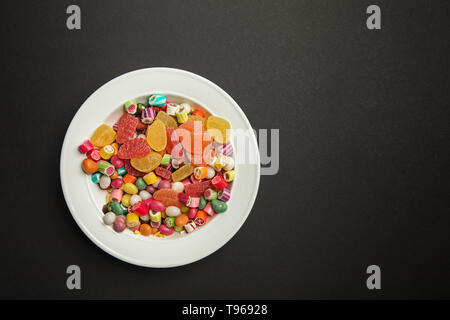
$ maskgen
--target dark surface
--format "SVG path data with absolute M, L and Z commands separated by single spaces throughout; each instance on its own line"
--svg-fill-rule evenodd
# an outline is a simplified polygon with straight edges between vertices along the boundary
M 382 9 L 382 31 L 369 31 L 365 24 L 368 1 L 199 1 L 75 1 L 82 9 L 82 30 L 67 31 L 65 10 L 72 1 L 3 1 L 1 7 L 1 74 L 3 112 L 0 129 L 3 152 L 3 227 L 1 233 L 0 298 L 235 298 L 450 298 L 449 183 L 449 13 L 448 1 L 375 1 Z M 210 79 L 230 94 L 241 106 L 254 128 L 280 128 L 280 170 L 277 176 L 262 176 L 258 199 L 247 221 L 231 241 L 211 256 L 190 265 L 169 269 L 146 269 L 127 264 L 110 256 L 97 247 L 80 231 L 65 204 L 59 181 L 59 156 L 65 132 L 77 109 L 92 92 L 109 80 L 128 71 L 151 66 L 167 66 L 188 70 Z M 365 269 L 370 264 L 381 265 L 382 291 L 367 291 Z M 66 290 L 66 266 L 78 264 L 82 271 L 82 291 Z

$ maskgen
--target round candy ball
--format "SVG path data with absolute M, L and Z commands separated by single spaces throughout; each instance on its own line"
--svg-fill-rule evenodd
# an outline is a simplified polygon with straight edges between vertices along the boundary
M 158 189 L 170 189 L 171 187 L 171 182 L 168 180 L 161 180 L 158 185 Z
M 103 175 L 100 179 L 100 180 L 99 184 L 101 189 L 105 190 L 106 189 L 110 186 L 111 182 L 111 178 L 109 176 L 105 175 Z
M 107 225 L 112 225 L 114 222 L 116 218 L 116 215 L 112 212 L 107 212 L 103 217 L 103 222 Z
M 113 224 L 113 227 L 116 232 L 123 232 L 125 230 L 126 226 L 126 222 L 124 217 L 122 216 L 117 216 Z
M 142 223 L 139 229 L 140 233 L 144 236 L 149 236 L 151 234 L 152 230 L 151 226 L 148 224 L 144 223 L 143 225 Z
M 167 215 L 167 216 L 172 217 L 176 217 L 180 215 L 181 213 L 180 209 L 178 207 L 174 206 L 168 206 L 165 211 Z
M 184 184 L 181 182 L 174 182 L 172 185 L 172 189 L 177 191 L 178 192 L 183 192 L 184 190 Z

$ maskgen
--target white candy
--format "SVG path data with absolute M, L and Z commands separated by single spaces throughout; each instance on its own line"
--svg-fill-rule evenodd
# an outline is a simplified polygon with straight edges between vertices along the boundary
M 189 233 L 193 232 L 196 228 L 196 224 L 194 222 L 191 222 L 187 223 L 184 227 L 185 231 L 188 233 Z
M 227 157 L 226 162 L 226 164 L 223 169 L 226 171 L 232 170 L 234 168 L 235 164 L 234 159 L 230 157 Z
M 150 218 L 149 214 L 147 214 L 143 216 L 140 216 L 140 218 L 143 222 L 147 222 L 151 219 Z
M 191 110 L 191 108 L 190 104 L 186 103 L 183 103 L 179 105 L 179 110 L 177 111 L 186 111 L 187 114 L 189 114 Z
M 107 225 L 112 225 L 114 222 L 116 218 L 116 215 L 112 212 L 107 212 L 103 217 L 103 222 Z
M 171 160 L 172 166 L 174 169 L 178 169 L 180 166 L 180 161 L 177 160 L 177 159 L 173 159 Z
M 144 134 L 140 134 L 136 137 L 139 138 L 146 139 L 146 136 Z
M 137 203 L 143 200 L 142 199 L 139 195 L 132 195 L 130 199 L 130 206 L 132 206 Z
M 180 193 L 184 191 L 184 184 L 181 182 L 174 182 L 172 185 L 172 189 L 178 191 L 176 192 L 180 192 Z
M 169 103 L 168 105 L 167 103 L 167 107 L 166 111 L 168 115 L 175 116 L 177 112 L 180 108 L 180 106 L 178 104 L 174 103 Z
M 207 174 L 206 179 L 212 179 L 215 175 L 216 172 L 215 172 L 214 168 L 213 168 L 210 166 L 205 167 L 207 168 Z
M 155 188 L 157 188 L 161 180 L 161 178 L 159 177 L 157 177 L 157 181 L 151 185 Z
M 104 175 L 100 178 L 99 184 L 101 189 L 106 189 L 110 186 L 111 180 L 110 176 Z
M 145 190 L 143 190 L 139 192 L 139 196 L 143 199 L 141 200 L 146 200 L 150 198 L 151 198 L 152 195 L 147 191 Z
M 168 206 L 165 210 L 167 216 L 174 217 L 176 217 L 180 215 L 181 214 L 181 210 L 178 207 L 174 206 Z

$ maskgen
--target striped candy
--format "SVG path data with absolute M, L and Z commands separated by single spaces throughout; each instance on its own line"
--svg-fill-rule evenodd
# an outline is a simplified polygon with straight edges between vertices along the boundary
M 222 189 L 224 190 L 219 191 L 218 195 L 218 199 L 225 202 L 229 201 L 231 196 L 231 192 L 228 188 Z
M 163 107 L 166 103 L 166 97 L 162 95 L 158 94 L 154 94 L 150 96 L 148 101 L 149 103 L 149 105 L 157 107 Z
M 156 113 L 154 109 L 150 107 L 143 109 L 141 116 L 141 122 L 145 124 L 151 124 L 153 121 L 155 117 Z
M 232 155 L 234 150 L 233 149 L 232 145 L 229 143 L 228 143 L 224 145 L 220 145 L 218 148 L 218 151 L 222 154 L 226 156 L 228 156 Z

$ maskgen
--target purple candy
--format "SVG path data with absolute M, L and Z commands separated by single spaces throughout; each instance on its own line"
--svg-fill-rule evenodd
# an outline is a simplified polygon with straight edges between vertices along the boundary
M 141 114 L 141 122 L 145 124 L 151 124 L 155 118 L 156 113 L 155 111 L 152 107 L 148 107 L 143 110 Z
M 231 192 L 228 188 L 222 189 L 224 190 L 219 191 L 218 195 L 218 199 L 222 201 L 226 202 L 230 200 Z
M 233 154 L 233 148 L 231 144 L 229 143 L 227 143 L 227 144 L 219 146 L 218 149 L 222 154 L 226 156 L 231 156 L 229 155 Z
M 146 191 L 152 194 L 156 191 L 156 187 L 155 189 L 152 185 L 148 185 L 146 188 Z

